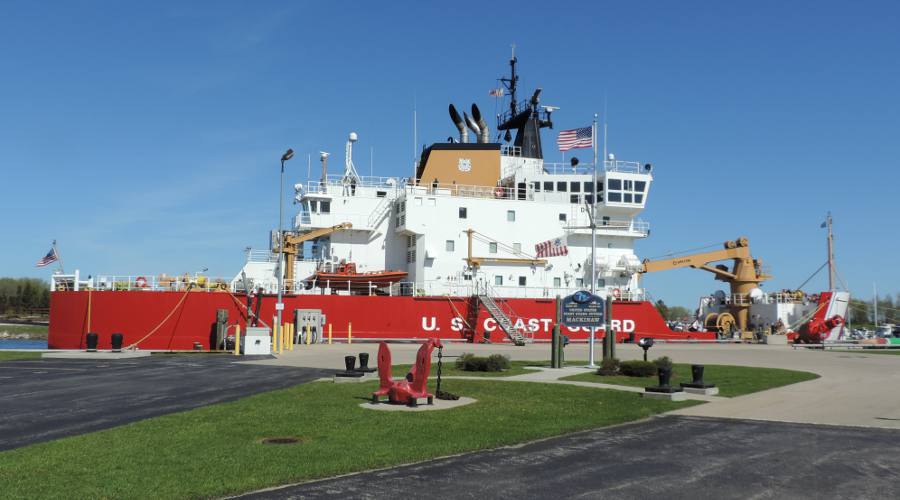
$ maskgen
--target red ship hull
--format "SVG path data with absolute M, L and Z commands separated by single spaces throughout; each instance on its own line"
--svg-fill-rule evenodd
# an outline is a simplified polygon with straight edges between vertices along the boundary
M 214 344 L 216 309 L 228 310 L 229 325 L 239 324 L 243 330 L 246 325 L 244 296 L 220 292 L 108 291 L 58 291 L 51 294 L 50 323 L 48 344 L 51 349 L 83 349 L 88 331 L 99 334 L 99 349 L 109 349 L 111 333 L 123 333 L 125 347 L 138 342 L 138 348 L 148 350 L 192 350 L 198 342 L 206 350 Z M 352 339 L 421 339 L 436 337 L 446 340 L 480 340 L 487 338 L 492 342 L 506 342 L 506 336 L 486 310 L 469 297 L 446 297 L 298 295 L 285 297 L 284 321 L 291 321 L 294 309 L 321 309 L 331 327 L 334 341 L 343 341 L 352 327 Z M 659 339 L 714 339 L 716 334 L 709 332 L 677 332 L 670 330 L 651 302 L 614 302 L 612 327 L 619 342 L 629 338 L 652 337 Z M 497 299 L 508 303 L 520 318 L 521 326 L 532 331 L 536 340 L 550 340 L 555 305 L 553 299 Z M 260 317 L 268 326 L 273 323 L 276 299 L 272 294 L 261 298 Z M 578 341 L 588 338 L 588 330 L 563 328 L 563 333 Z

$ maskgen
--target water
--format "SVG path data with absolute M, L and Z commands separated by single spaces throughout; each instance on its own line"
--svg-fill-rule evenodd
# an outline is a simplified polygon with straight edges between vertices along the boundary
M 14 339 L 0 339 L 0 350 L 9 349 L 48 349 L 48 344 L 47 340 Z

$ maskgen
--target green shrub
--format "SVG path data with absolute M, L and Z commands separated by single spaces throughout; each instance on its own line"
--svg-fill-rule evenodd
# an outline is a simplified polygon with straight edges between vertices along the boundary
M 470 353 L 463 353 L 456 361 L 456 367 L 461 370 L 466 371 L 499 372 L 510 368 L 510 361 L 508 357 L 500 354 L 494 354 L 488 357 L 478 357 Z
M 509 357 L 504 355 L 498 354 L 493 354 L 487 357 L 486 363 L 486 367 L 488 372 L 498 372 L 506 370 L 510 368 L 510 361 Z
M 611 376 L 619 374 L 620 365 L 620 361 L 616 358 L 610 358 L 602 360 L 599 368 L 597 372 L 598 375 Z
M 636 377 L 648 377 L 656 375 L 657 371 L 657 366 L 652 362 L 640 360 L 633 360 L 629 361 L 624 361 L 620 363 L 620 372 L 622 375 Z
M 674 366 L 672 361 L 668 356 L 663 356 L 654 360 L 653 363 L 657 368 L 667 368 L 665 367 L 671 368 Z

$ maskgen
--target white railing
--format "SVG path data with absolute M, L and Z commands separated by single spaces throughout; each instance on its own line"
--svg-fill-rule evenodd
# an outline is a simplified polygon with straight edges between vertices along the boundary
M 637 219 L 635 220 L 598 220 L 597 227 L 597 231 L 602 234 L 611 234 L 630 233 L 645 236 L 649 233 L 650 225 L 647 221 Z M 577 213 L 573 218 L 565 223 L 564 229 L 569 230 L 576 230 L 580 232 L 590 232 L 590 224 L 588 214 Z
M 102 291 L 184 291 L 190 286 L 195 290 L 210 291 L 225 291 L 229 289 L 229 280 L 222 278 L 215 278 L 197 274 L 192 275 L 170 276 L 164 274 L 156 276 L 148 273 L 141 275 L 102 275 L 79 282 L 78 290 L 88 289 Z M 74 290 L 73 283 L 69 276 L 53 276 L 53 290 Z
M 608 160 L 604 162 L 604 167 L 606 172 L 638 173 L 650 173 L 646 171 L 640 162 L 613 160 Z
M 568 162 L 561 163 L 557 162 L 545 162 L 543 165 L 543 169 L 544 173 L 554 175 L 593 175 L 593 163 L 580 163 L 574 167 Z M 598 174 L 602 174 L 600 171 Z
M 294 218 L 294 226 L 301 228 L 318 228 L 331 227 L 340 224 L 349 222 L 353 226 L 352 229 L 362 230 L 371 229 L 369 222 L 370 215 L 366 214 L 344 214 L 332 212 L 326 213 L 312 213 L 302 212 Z

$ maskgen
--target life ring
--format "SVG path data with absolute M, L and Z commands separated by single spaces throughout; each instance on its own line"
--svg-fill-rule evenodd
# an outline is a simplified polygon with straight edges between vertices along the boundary
M 505 194 L 504 188 L 499 186 L 494 189 L 494 194 L 496 198 L 503 198 Z
M 612 290 L 612 294 L 614 299 L 618 300 L 620 297 L 620 290 L 617 288 Z
M 141 288 L 145 288 L 148 286 L 147 279 L 143 276 L 139 276 L 135 279 L 135 283 L 136 287 Z

